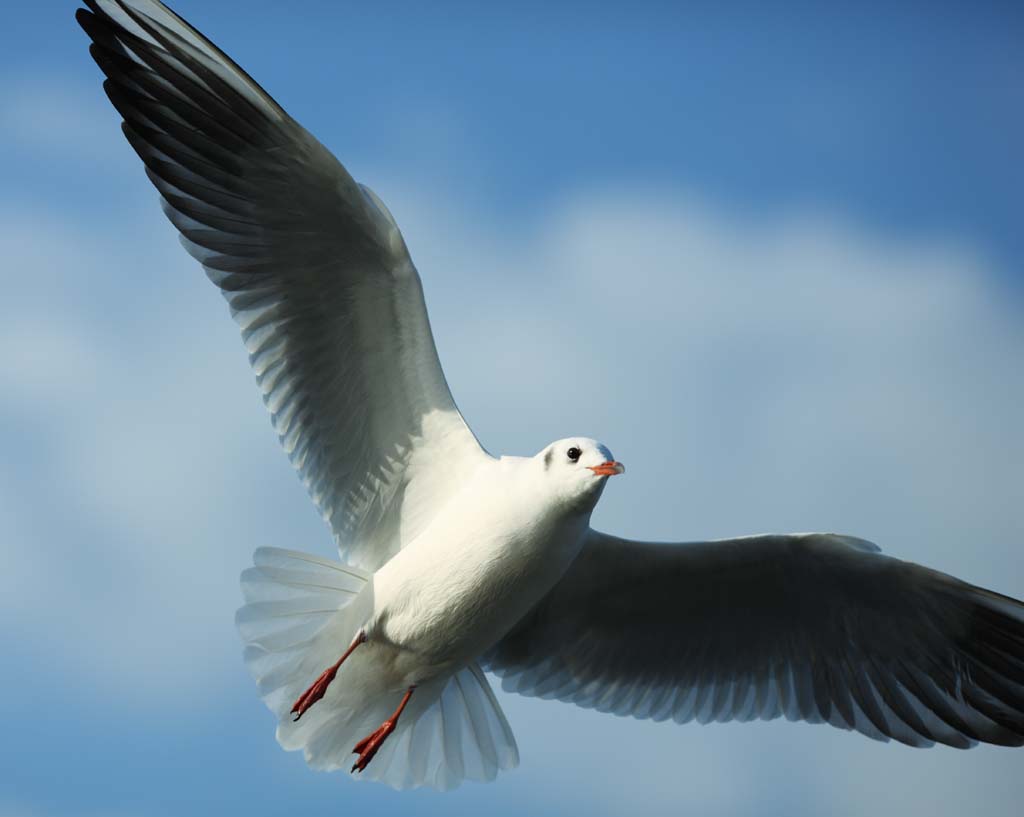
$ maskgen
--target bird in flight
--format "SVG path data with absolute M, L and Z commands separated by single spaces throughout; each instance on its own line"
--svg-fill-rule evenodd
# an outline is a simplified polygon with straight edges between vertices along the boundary
M 383 202 L 208 39 L 156 0 L 86 0 L 76 17 L 90 38 L 106 91 L 183 244 L 228 301 L 281 444 L 332 532 L 343 562 L 292 551 L 261 547 L 241 579 L 246 603 L 237 614 L 246 663 L 278 723 L 277 740 L 317 769 L 341 769 L 397 787 L 453 788 L 465 779 L 488 780 L 519 763 L 516 742 L 484 671 L 500 677 L 505 690 L 619 714 L 681 723 L 785 718 L 820 723 L 914 746 L 1024 745 L 1024 603 L 924 567 L 883 555 L 866 540 L 829 533 L 762 535 L 707 542 L 655 543 L 632 541 L 591 529 L 588 520 L 609 479 L 625 471 L 604 444 L 582 437 L 558 440 L 531 457 L 493 456 L 482 448 L 452 400 L 433 342 L 420 279 L 398 227 Z

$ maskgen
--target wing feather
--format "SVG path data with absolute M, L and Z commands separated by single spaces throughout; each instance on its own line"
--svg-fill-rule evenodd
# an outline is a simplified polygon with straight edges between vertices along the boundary
M 503 687 L 522 694 L 556 698 L 618 714 L 701 723 L 783 717 L 858 731 L 873 738 L 924 747 L 939 742 L 964 749 L 980 741 L 1024 746 L 1024 604 L 919 566 L 884 556 L 870 542 L 828 534 L 800 534 L 672 545 L 631 542 L 591 531 L 580 557 L 550 594 L 485 657 L 488 667 L 503 677 Z
M 89 51 L 107 78 L 103 88 L 124 119 L 123 132 L 140 159 L 187 251 L 202 264 L 212 282 L 221 289 L 240 328 L 263 397 L 279 439 L 348 561 L 373 571 L 416 534 L 485 456 L 456 408 L 440 368 L 424 304 L 421 283 L 393 218 L 376 195 L 355 182 L 338 161 L 240 68 L 195 29 L 156 0 L 89 0 L 76 17 L 93 41 Z

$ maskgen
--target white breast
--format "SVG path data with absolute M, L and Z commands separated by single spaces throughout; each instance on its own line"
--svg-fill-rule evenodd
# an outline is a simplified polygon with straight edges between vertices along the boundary
M 580 551 L 588 518 L 555 508 L 539 490 L 528 460 L 506 459 L 486 462 L 421 535 L 378 571 L 373 580 L 375 614 L 367 635 L 390 642 L 409 654 L 423 680 L 469 662 L 501 638 L 548 592 Z

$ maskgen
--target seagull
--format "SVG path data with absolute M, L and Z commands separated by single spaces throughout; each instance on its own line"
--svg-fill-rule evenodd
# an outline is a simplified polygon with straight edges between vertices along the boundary
M 606 446 L 585 436 L 558 440 L 531 457 L 493 456 L 482 448 L 453 401 L 435 350 L 419 275 L 387 206 L 214 44 L 157 0 L 87 0 L 77 13 L 123 127 L 183 244 L 227 300 L 282 446 L 334 536 L 342 562 L 277 548 L 260 548 L 240 579 L 246 604 L 236 614 L 247 666 L 278 723 L 276 737 L 286 750 L 301 750 L 312 769 L 339 769 L 398 788 L 453 788 L 465 780 L 490 780 L 519 763 L 517 743 L 484 671 L 497 675 L 510 692 L 656 721 L 803 720 L 915 746 L 1024 745 L 1024 603 L 919 565 L 884 555 L 868 540 L 830 533 L 772 534 L 706 542 L 653 543 L 628 540 L 591 529 L 589 519 L 609 480 L 625 471 Z

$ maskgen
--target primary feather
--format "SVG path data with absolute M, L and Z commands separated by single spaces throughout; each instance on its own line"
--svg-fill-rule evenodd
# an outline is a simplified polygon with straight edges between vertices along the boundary
M 665 544 L 634 542 L 591 531 L 580 555 L 551 593 L 488 654 L 484 663 L 503 677 L 503 687 L 522 694 L 559 699 L 617 714 L 682 722 L 790 718 L 855 730 L 882 741 L 892 738 L 914 747 L 939 742 L 965 749 L 979 741 L 1016 746 L 1024 744 L 1024 604 L 921 566 L 884 556 L 863 540 L 829 534 L 764 535 L 712 542 Z
M 423 528 L 460 479 L 485 455 L 452 400 L 436 354 L 419 278 L 397 226 L 377 196 L 353 180 L 341 164 L 228 57 L 177 15 L 152 0 L 88 0 L 90 11 L 78 10 L 78 20 L 93 40 L 90 52 L 108 78 L 103 87 L 124 119 L 123 129 L 161 195 L 166 214 L 180 232 L 183 243 L 223 293 L 241 330 L 254 372 L 281 443 L 348 561 L 373 571 Z

